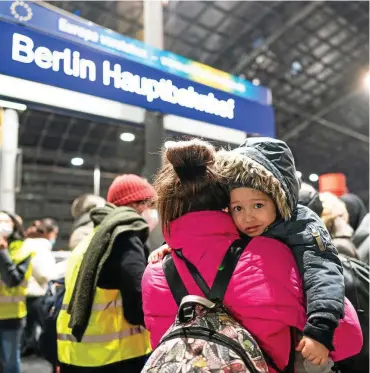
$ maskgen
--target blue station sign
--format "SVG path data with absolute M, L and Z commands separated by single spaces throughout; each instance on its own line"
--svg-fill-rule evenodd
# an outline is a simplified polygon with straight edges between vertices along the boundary
M 264 87 L 257 87 L 249 82 L 231 75 L 171 53 L 153 48 L 82 19 L 32 2 L 19 1 L 7 2 L 0 2 L 0 44 L 2 48 L 0 63 L 0 74 L 17 77 L 141 107 L 146 109 L 185 117 L 240 130 L 250 133 L 257 133 L 267 136 L 274 136 L 274 118 L 270 90 Z

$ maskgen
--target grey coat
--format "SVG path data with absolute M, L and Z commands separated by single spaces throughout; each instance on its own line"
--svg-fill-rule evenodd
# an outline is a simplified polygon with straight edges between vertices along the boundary
M 308 321 L 303 334 L 318 340 L 329 348 L 333 350 L 332 341 L 335 327 L 339 324 L 339 319 L 344 316 L 344 282 L 342 266 L 336 249 L 332 242 L 329 234 L 321 219 L 311 210 L 305 206 L 298 205 L 298 198 L 300 183 L 297 177 L 293 156 L 289 148 L 283 141 L 269 138 L 249 138 L 242 146 L 234 151 L 245 155 L 261 165 L 277 179 L 285 193 L 286 202 L 291 214 L 290 219 L 278 218 L 263 235 L 281 240 L 291 248 L 300 272 L 302 276 L 307 303 L 307 309 Z

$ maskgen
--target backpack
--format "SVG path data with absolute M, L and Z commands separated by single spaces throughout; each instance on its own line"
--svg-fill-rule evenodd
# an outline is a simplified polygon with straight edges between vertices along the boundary
M 369 286 L 370 282 L 369 277 L 369 266 L 366 264 L 356 259 L 339 254 L 340 259 L 342 263 L 343 269 L 345 288 L 345 296 L 349 299 L 356 310 L 361 326 L 363 337 L 363 346 L 359 354 L 339 362 L 336 365 L 342 373 L 369 373 Z
M 53 365 L 58 365 L 57 340 L 57 319 L 63 303 L 63 299 L 65 292 L 64 278 L 59 280 L 50 281 L 45 295 L 42 300 L 42 307 L 43 319 L 42 330 L 39 341 L 39 351 L 44 358 Z
M 227 288 L 238 261 L 248 242 L 240 239 L 231 244 L 218 270 L 214 283 L 210 289 L 194 265 L 183 256 L 181 249 L 173 250 L 171 255 L 167 255 L 163 261 L 163 270 L 171 292 L 178 306 L 178 313 L 175 321 L 162 338 L 159 345 L 151 355 L 141 373 L 173 373 L 177 372 L 198 373 L 233 373 L 268 373 L 268 364 L 278 372 L 283 373 L 268 355 L 264 353 L 254 338 L 228 311 L 222 303 Z M 197 284 L 204 294 L 204 297 L 189 295 L 176 268 L 172 255 L 176 255 L 186 264 L 187 268 Z M 291 350 L 288 366 L 284 372 L 294 372 L 294 340 L 291 334 Z

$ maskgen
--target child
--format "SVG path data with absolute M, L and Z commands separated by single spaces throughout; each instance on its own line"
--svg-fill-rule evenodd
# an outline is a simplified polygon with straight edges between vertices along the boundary
M 344 314 L 344 282 L 341 264 L 326 228 L 316 214 L 306 207 L 297 205 L 300 183 L 296 176 L 296 171 L 292 154 L 288 146 L 282 141 L 270 138 L 250 138 L 239 148 L 231 152 L 218 152 L 218 170 L 229 182 L 231 194 L 230 213 L 241 235 L 255 236 L 262 235 L 279 239 L 287 244 L 292 250 L 303 280 L 307 303 L 307 323 L 304 329 L 302 338 L 297 348 L 304 358 L 316 365 L 327 364 L 329 351 L 334 349 L 332 342 L 335 328 Z M 158 252 L 152 256 L 156 261 Z

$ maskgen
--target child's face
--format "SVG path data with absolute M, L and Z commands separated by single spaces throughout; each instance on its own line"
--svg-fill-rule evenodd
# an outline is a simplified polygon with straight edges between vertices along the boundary
M 268 196 L 262 192 L 251 188 L 242 187 L 232 190 L 230 198 L 230 212 L 235 224 L 240 231 L 249 236 L 252 237 L 258 236 L 262 234 L 268 226 L 274 222 L 276 218 L 276 209 L 274 201 Z

